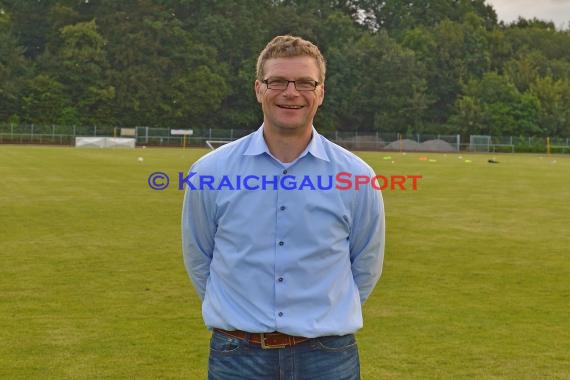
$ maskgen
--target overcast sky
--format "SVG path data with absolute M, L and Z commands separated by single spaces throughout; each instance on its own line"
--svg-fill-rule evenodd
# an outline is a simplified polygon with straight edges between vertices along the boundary
M 535 17 L 542 20 L 553 21 L 557 28 L 563 27 L 564 29 L 568 29 L 568 23 L 570 20 L 570 0 L 486 0 L 488 4 L 492 5 L 496 12 L 499 20 L 508 23 L 514 21 L 520 16 L 530 20 Z

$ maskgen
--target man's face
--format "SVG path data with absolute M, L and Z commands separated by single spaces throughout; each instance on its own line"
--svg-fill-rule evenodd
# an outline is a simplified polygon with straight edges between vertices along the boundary
M 266 84 L 256 79 L 255 88 L 257 100 L 261 103 L 264 116 L 264 123 L 270 128 L 286 131 L 291 131 L 310 128 L 318 108 L 324 100 L 324 85 L 318 85 L 315 90 L 305 91 L 298 91 L 293 83 L 289 83 L 284 90 L 269 89 Z M 278 80 L 297 81 L 301 80 L 312 81 L 318 81 L 320 77 L 316 60 L 308 56 L 298 56 L 300 57 L 276 58 L 266 60 L 264 67 L 264 80 Z

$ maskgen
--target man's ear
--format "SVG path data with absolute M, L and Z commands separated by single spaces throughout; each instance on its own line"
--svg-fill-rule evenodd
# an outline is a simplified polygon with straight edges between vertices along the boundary
M 260 103 L 262 103 L 263 96 L 264 90 L 265 92 L 263 84 L 258 80 L 256 80 L 254 86 L 254 88 L 257 100 Z
M 324 83 L 319 87 L 321 87 L 318 96 L 319 96 L 318 105 L 320 106 L 322 105 L 324 101 L 325 89 Z

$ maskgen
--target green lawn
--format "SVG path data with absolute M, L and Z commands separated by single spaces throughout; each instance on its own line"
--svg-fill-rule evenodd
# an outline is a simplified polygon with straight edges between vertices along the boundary
M 209 334 L 202 322 L 199 303 L 182 264 L 179 222 L 183 192 L 177 189 L 178 175 L 207 150 L 157 149 L 117 150 L 14 146 L 0 146 L 0 379 L 205 379 Z M 365 328 L 358 334 L 364 379 L 570 379 L 570 317 L 570 156 L 496 155 L 499 164 L 488 164 L 489 155 L 430 154 L 364 153 L 360 155 L 381 175 L 422 175 L 416 190 L 384 190 L 387 217 L 387 243 L 383 277 L 365 307 Z M 166 172 L 172 180 L 169 188 L 162 191 L 150 190 L 146 179 L 154 171 Z

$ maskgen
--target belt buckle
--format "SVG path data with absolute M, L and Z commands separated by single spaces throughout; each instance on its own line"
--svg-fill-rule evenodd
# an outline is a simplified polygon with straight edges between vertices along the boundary
M 260 337 L 261 345 L 262 349 L 275 349 L 284 348 L 288 345 L 284 344 L 274 344 L 274 345 L 266 343 L 266 338 L 265 333 L 260 333 Z

